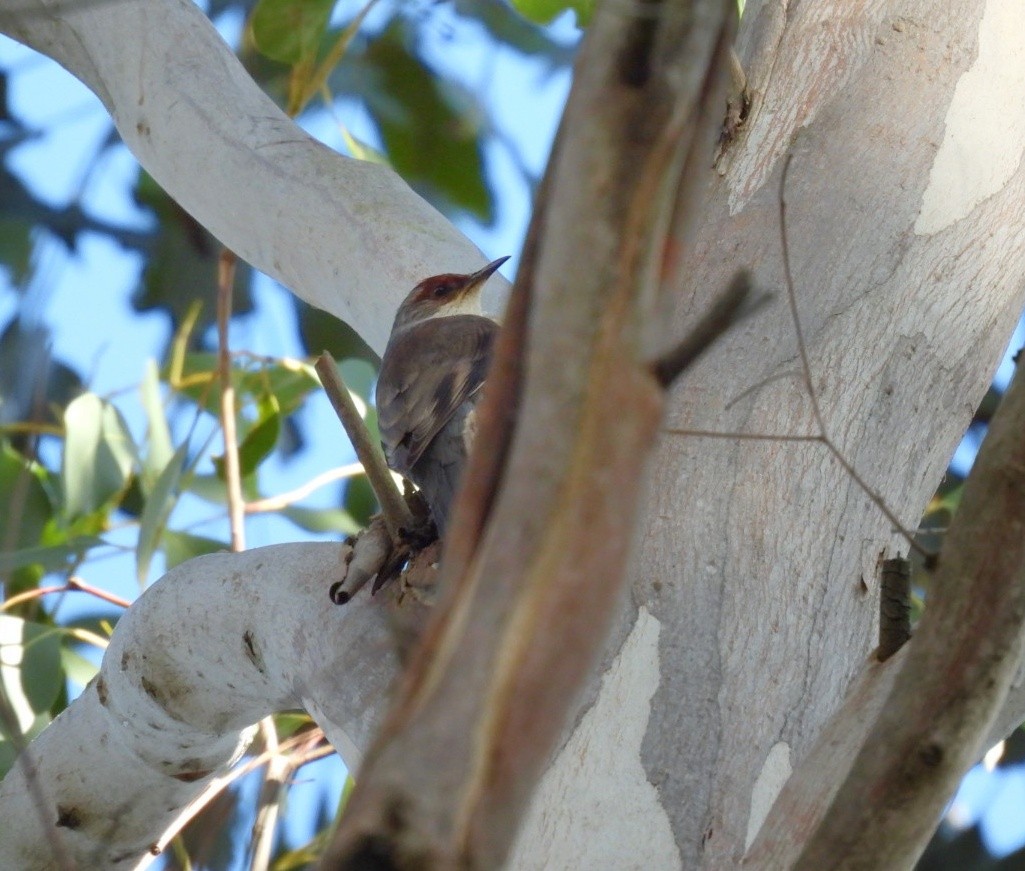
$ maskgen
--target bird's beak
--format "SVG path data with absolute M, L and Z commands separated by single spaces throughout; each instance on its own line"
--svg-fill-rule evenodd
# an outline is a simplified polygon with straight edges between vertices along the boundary
M 509 258 L 509 256 L 504 256 L 491 262 L 480 270 L 467 276 L 465 288 L 465 292 L 469 292 L 482 286 Z

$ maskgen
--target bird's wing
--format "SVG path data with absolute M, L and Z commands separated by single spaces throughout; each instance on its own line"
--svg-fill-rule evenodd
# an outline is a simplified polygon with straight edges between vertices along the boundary
M 460 406 L 480 389 L 484 382 L 498 325 L 487 318 L 473 315 L 454 315 L 417 323 L 392 336 L 384 356 L 377 387 L 376 399 L 382 442 L 390 467 L 407 475 L 431 442 Z

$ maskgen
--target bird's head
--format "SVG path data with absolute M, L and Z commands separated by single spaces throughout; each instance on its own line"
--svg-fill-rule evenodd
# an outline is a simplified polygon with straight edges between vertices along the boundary
M 479 271 L 469 274 L 444 274 L 430 277 L 419 283 L 407 296 L 398 309 L 392 331 L 430 318 L 461 314 L 482 314 L 480 298 L 482 290 L 488 278 L 509 258 L 505 256 L 493 261 Z

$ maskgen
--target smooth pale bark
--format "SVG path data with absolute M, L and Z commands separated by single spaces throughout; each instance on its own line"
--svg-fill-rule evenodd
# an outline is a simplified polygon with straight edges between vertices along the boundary
M 752 74 L 753 112 L 737 143 L 728 149 L 695 248 L 677 317 L 680 326 L 737 264 L 752 266 L 761 287 L 783 288 L 777 203 L 781 161 L 788 148 L 794 155 L 787 194 L 789 237 L 797 294 L 818 397 L 833 440 L 908 527 L 913 528 L 986 387 L 1022 308 L 1025 267 L 1025 119 L 1018 94 L 1025 85 L 1025 6 L 1004 0 L 936 3 L 901 2 L 752 4 L 742 21 L 741 57 Z M 656 463 L 663 473 L 647 504 L 633 600 L 658 622 L 658 678 L 638 759 L 646 781 L 654 785 L 684 868 L 723 868 L 737 864 L 791 767 L 806 755 L 876 642 L 878 559 L 908 550 L 878 510 L 820 445 L 703 440 L 666 434 Z M 667 426 L 758 433 L 814 433 L 811 407 L 801 381 L 794 331 L 783 302 L 738 336 L 729 337 L 678 386 Z
M 193 0 L 85 0 L 81 5 L 58 0 L 3 0 L 0 4 L 0 31 L 59 62 L 98 95 L 134 156 L 183 208 L 244 260 L 284 284 L 303 299 L 347 321 L 377 353 L 383 352 L 395 307 L 414 285 L 430 274 L 472 271 L 488 262 L 469 240 L 385 166 L 341 157 L 301 130 L 263 93 Z M 498 275 L 488 285 L 500 291 L 507 283 Z
M 305 708 L 317 719 L 348 766 L 354 770 L 380 716 L 382 700 L 398 666 L 382 597 L 372 603 L 367 588 L 344 608 L 331 605 L 327 588 L 342 572 L 342 544 L 293 543 L 233 554 L 206 555 L 181 565 L 148 589 L 119 622 L 97 678 L 31 745 L 0 785 L 0 867 L 25 871 L 58 868 L 52 841 L 58 840 L 80 868 L 131 868 L 148 856 L 150 847 L 186 805 L 228 769 L 249 743 L 246 727 L 274 711 Z
M 680 333 L 736 267 L 751 266 L 763 287 L 781 290 L 777 192 L 781 157 L 792 146 L 795 155 L 787 195 L 795 279 L 819 399 L 833 439 L 906 523 L 913 526 L 986 386 L 1022 306 L 1025 251 L 1025 102 L 1025 12 L 1016 0 L 785 3 L 749 0 L 739 42 L 754 97 L 751 118 L 727 152 L 709 196 L 708 218 L 696 231 L 674 322 Z M 877 561 L 907 549 L 863 493 L 820 446 L 714 440 L 666 434 L 658 450 L 655 482 L 642 515 L 633 592 L 609 649 L 601 683 L 546 777 L 521 838 L 516 865 L 600 865 L 611 843 L 621 841 L 623 865 L 650 868 L 722 868 L 737 864 L 793 768 L 808 755 L 875 644 Z M 351 186 L 329 184 L 343 162 L 289 128 L 265 127 L 269 104 L 234 111 L 251 84 L 200 31 L 192 5 L 182 0 L 146 0 L 147 15 L 92 23 L 105 7 L 93 4 L 75 14 L 75 29 L 41 19 L 0 18 L 4 30 L 44 48 L 102 93 L 130 142 L 171 193 L 248 260 L 283 278 L 311 300 L 348 317 L 379 348 L 396 301 L 430 258 L 392 275 L 385 252 L 406 262 L 404 248 L 434 253 L 421 220 L 404 223 L 391 206 L 414 200 L 406 187 L 359 169 Z M 679 384 L 671 397 L 667 427 L 772 433 L 814 433 L 809 403 L 798 377 L 780 377 L 726 409 L 727 403 L 767 377 L 797 371 L 796 344 L 785 306 L 780 303 L 722 345 Z M 145 57 L 123 58 L 154 19 L 177 41 L 149 66 Z M 187 124 L 191 147 L 213 149 L 224 139 L 240 143 L 232 160 L 182 162 L 177 124 Z M 199 99 L 184 87 L 159 95 L 186 72 L 206 80 L 197 93 L 226 94 L 215 111 L 178 115 Z M 129 80 L 148 70 L 149 129 L 169 123 L 161 136 L 135 137 L 139 95 Z M 202 186 L 231 179 L 201 206 L 186 200 L 198 172 Z M 351 305 L 340 304 L 342 266 L 353 270 Z M 243 196 L 288 175 L 258 206 Z M 439 218 L 438 239 L 472 253 Z M 124 769 L 110 767 L 105 784 L 112 792 Z M 1018 691 L 1008 721 L 1020 719 L 1024 702 Z M 347 675 L 332 674 L 337 687 L 357 692 Z M 263 214 L 275 215 L 272 235 L 265 235 Z M 190 65 L 173 61 L 198 44 Z M 291 277 L 306 268 L 319 271 L 308 281 Z M 139 4 L 112 4 L 119 16 Z

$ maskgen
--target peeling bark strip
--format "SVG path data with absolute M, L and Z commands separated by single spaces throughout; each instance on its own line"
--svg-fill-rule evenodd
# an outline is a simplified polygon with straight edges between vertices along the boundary
M 599 651 L 621 591 L 646 461 L 660 421 L 664 394 L 648 363 L 653 354 L 644 344 L 659 287 L 647 287 L 664 252 L 665 205 L 672 204 L 681 185 L 696 190 L 680 169 L 699 165 L 708 173 L 721 107 L 724 60 L 736 13 L 732 0 L 608 4 L 599 9 L 582 45 L 573 87 L 534 218 L 512 304 L 513 334 L 504 336 L 483 412 L 493 424 L 519 405 L 503 468 L 476 457 L 455 524 L 481 530 L 476 543 L 458 533 L 442 566 L 446 596 L 412 661 L 384 728 L 358 776 L 356 788 L 324 868 L 356 868 L 371 855 L 381 868 L 492 868 L 504 861 L 531 793 Z
M 911 637 L 911 627 L 910 614 L 911 609 L 910 594 L 911 564 L 907 559 L 896 558 L 884 560 L 881 569 L 879 646 L 876 654 L 879 661 L 884 662 L 900 649 Z

